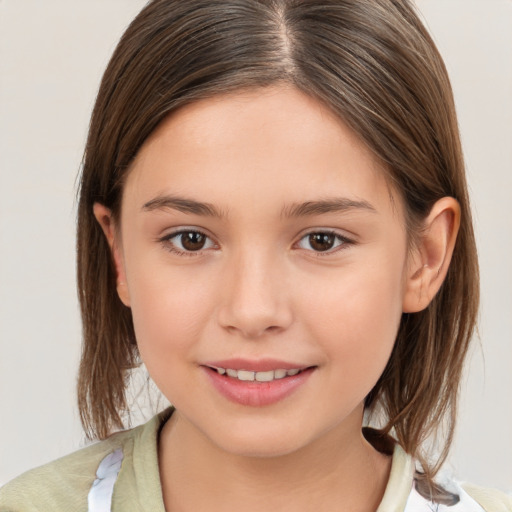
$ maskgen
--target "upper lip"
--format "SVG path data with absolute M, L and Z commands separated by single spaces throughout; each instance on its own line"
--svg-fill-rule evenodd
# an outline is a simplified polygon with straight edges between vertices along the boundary
M 299 363 L 289 362 L 281 360 L 266 358 L 268 359 L 253 360 L 241 358 L 230 358 L 232 359 L 210 361 L 203 363 L 203 366 L 207 366 L 213 368 L 219 368 L 239 370 L 244 370 L 256 372 L 262 372 L 280 369 L 286 370 L 297 369 L 301 370 L 313 366 L 311 365 L 306 365 Z

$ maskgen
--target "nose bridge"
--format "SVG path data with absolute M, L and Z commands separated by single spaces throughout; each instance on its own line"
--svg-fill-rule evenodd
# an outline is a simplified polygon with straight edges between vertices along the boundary
M 264 248 L 252 246 L 251 248 L 238 251 L 232 256 L 227 264 L 223 300 L 220 315 L 220 321 L 223 326 L 231 331 L 235 331 L 249 338 L 256 338 L 269 331 L 277 331 L 287 328 L 292 318 L 291 305 L 289 301 L 289 292 L 286 281 L 285 263 L 274 252 Z

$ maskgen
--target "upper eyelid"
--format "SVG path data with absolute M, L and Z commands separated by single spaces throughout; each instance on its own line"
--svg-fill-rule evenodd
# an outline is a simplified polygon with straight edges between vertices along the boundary
M 299 234 L 297 240 L 292 244 L 294 246 L 301 242 L 306 237 L 312 234 L 321 233 L 325 233 L 334 235 L 346 243 L 342 245 L 350 244 L 349 245 L 356 243 L 353 237 L 341 233 L 337 230 L 332 228 L 313 228 Z M 180 227 L 175 230 L 160 237 L 157 240 L 161 242 L 169 241 L 175 237 L 188 232 L 195 232 L 199 233 L 212 241 L 215 245 L 219 245 L 215 238 L 207 233 L 206 230 L 196 227 Z M 310 252 L 327 255 L 336 251 L 327 251 L 323 252 L 317 251 L 308 251 Z M 188 252 L 198 254 L 209 249 L 202 249 L 197 251 L 186 251 Z
M 338 236 L 342 238 L 349 239 L 356 238 L 352 235 L 345 234 L 345 232 L 341 230 L 333 228 L 313 228 L 315 229 L 310 229 L 306 230 L 301 234 L 299 236 L 301 240 L 304 236 L 306 236 L 311 234 L 320 233 L 325 233 L 332 234 Z
M 216 239 L 205 230 L 200 228 L 193 227 L 181 227 L 169 232 L 162 235 L 157 238 L 158 241 L 162 241 L 167 240 L 184 233 L 196 232 L 212 240 Z
M 298 241 L 300 241 L 307 236 L 318 233 L 325 233 L 333 235 L 340 238 L 346 242 L 354 244 L 357 240 L 356 236 L 352 234 L 344 234 L 346 233 L 339 230 L 332 228 L 316 228 L 304 232 L 299 235 Z
M 298 240 L 302 240 L 306 236 L 317 233 L 326 233 L 335 235 L 347 240 L 355 241 L 356 236 L 351 234 L 347 235 L 334 228 L 310 228 L 298 234 Z M 158 237 L 158 240 L 168 239 L 183 233 L 192 232 L 196 232 L 201 234 L 213 240 L 217 238 L 212 235 L 206 230 L 202 228 L 196 227 L 186 227 L 180 227 L 170 232 Z
M 164 246 L 172 244 L 173 248 L 167 247 L 169 251 L 179 255 L 194 256 L 194 255 L 199 256 L 203 252 L 212 249 L 210 248 L 202 249 L 195 251 L 184 250 L 178 247 L 170 241 L 174 238 L 184 234 L 185 233 L 195 232 L 200 234 L 208 239 L 213 242 L 214 246 L 219 244 L 209 235 L 202 230 L 197 228 L 180 228 L 176 230 L 159 237 L 155 240 Z

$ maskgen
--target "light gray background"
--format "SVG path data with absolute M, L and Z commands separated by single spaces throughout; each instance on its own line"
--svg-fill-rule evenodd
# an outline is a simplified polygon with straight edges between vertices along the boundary
M 74 280 L 74 255 L 75 183 L 91 110 L 101 74 L 123 30 L 145 2 L 141 0 L 0 0 L 0 485 L 25 470 L 67 453 L 84 444 L 75 403 L 75 379 L 80 347 L 80 327 Z M 481 347 L 475 349 L 462 394 L 460 421 L 450 462 L 460 478 L 512 491 L 512 95 L 512 0 L 417 0 L 449 69 L 455 92 L 468 168 L 481 261 L 482 281 Z

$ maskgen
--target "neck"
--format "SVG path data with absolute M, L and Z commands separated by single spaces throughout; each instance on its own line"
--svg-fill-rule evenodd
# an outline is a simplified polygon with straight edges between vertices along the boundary
M 355 512 L 375 512 L 384 492 L 390 469 L 390 458 L 376 451 L 364 438 L 360 428 L 334 430 L 293 453 L 271 457 L 251 457 L 227 452 L 215 445 L 184 418 L 176 411 L 161 432 L 159 448 L 160 473 L 166 510 L 177 512 L 207 510 L 212 512 L 236 509 L 248 512 L 265 510 L 330 511 L 341 508 Z M 347 436 L 347 430 L 353 431 L 353 435 Z

